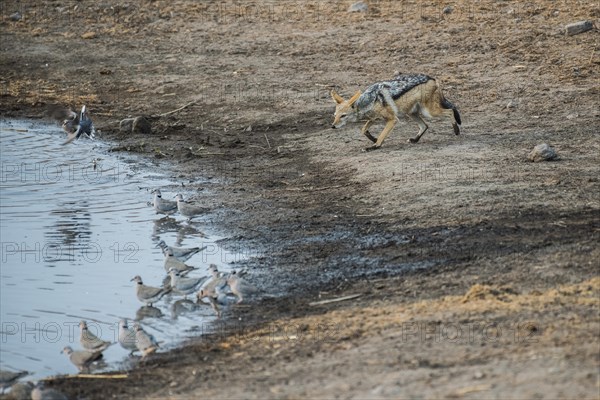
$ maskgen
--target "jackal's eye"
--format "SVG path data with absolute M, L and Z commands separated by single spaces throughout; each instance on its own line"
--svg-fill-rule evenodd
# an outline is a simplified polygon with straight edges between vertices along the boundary
M 340 118 L 343 118 L 347 116 L 347 114 L 345 113 L 343 114 L 342 115 L 341 113 Z

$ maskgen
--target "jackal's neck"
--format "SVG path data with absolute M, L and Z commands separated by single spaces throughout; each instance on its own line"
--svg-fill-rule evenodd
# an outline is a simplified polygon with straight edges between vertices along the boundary
M 358 121 L 369 114 L 373 107 L 368 106 L 366 107 L 359 107 L 359 105 L 355 104 L 352 108 L 352 116 L 354 120 L 354 121 Z
M 374 102 L 376 101 L 376 96 L 374 96 L 368 91 L 367 91 L 361 95 L 352 106 L 353 113 L 356 114 L 357 119 L 360 119 L 365 116 L 371 112 L 374 106 Z

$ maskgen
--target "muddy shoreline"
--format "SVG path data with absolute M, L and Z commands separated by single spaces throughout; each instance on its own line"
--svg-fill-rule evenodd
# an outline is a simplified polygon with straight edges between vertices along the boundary
M 74 398 L 483 398 L 597 398 L 598 388 L 600 216 L 598 79 L 600 75 L 597 29 L 569 38 L 559 29 L 573 20 L 600 18 L 592 5 L 537 1 L 528 9 L 511 2 L 470 5 L 471 14 L 459 13 L 468 3 L 457 1 L 455 14 L 444 19 L 435 13 L 398 13 L 392 2 L 375 2 L 368 13 L 345 13 L 345 8 L 316 8 L 308 1 L 305 12 L 286 19 L 260 18 L 241 20 L 232 7 L 213 14 L 217 2 L 155 1 L 140 6 L 84 1 L 66 5 L 50 2 L 46 7 L 8 2 L 2 12 L 2 115 L 8 117 L 43 118 L 50 104 L 88 105 L 103 137 L 117 142 L 113 150 L 136 153 L 169 166 L 169 175 L 213 209 L 206 228 L 224 237 L 225 261 L 240 252 L 250 257 L 233 265 L 250 269 L 252 282 L 263 290 L 263 297 L 231 309 L 211 333 L 177 350 L 155 356 L 133 368 L 124 380 L 57 378 L 47 383 Z M 333 109 L 328 84 L 347 95 L 398 70 L 428 73 L 444 82 L 446 94 L 461 108 L 464 134 L 455 137 L 448 121 L 436 121 L 418 145 L 405 143 L 417 127 L 402 121 L 378 151 L 362 152 L 368 144 L 355 125 L 342 130 L 329 130 Z M 118 132 L 120 118 L 147 115 L 154 129 L 151 135 Z M 536 144 L 547 142 L 557 149 L 561 161 L 530 164 L 525 156 Z M 13 8 L 24 9 L 22 21 L 10 21 Z M 320 304 L 310 303 L 355 295 L 352 300 Z M 158 117 L 193 101 L 198 102 L 169 116 Z M 68 24 L 73 18 L 86 24 Z

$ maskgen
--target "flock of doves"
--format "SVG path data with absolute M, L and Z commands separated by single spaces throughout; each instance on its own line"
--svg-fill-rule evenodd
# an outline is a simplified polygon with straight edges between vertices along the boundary
M 257 288 L 242 278 L 246 271 L 225 273 L 219 271 L 215 264 L 210 264 L 209 268 L 210 276 L 195 278 L 187 275 L 198 268 L 187 265 L 186 261 L 207 247 L 186 248 L 170 246 L 161 240 L 156 247 L 160 247 L 164 256 L 164 266 L 167 276 L 161 288 L 145 285 L 139 274 L 130 280 L 136 282 L 136 295 L 139 301 L 150 307 L 167 294 L 187 296 L 195 292 L 198 304 L 206 298 L 218 317 L 221 316 L 220 306 L 225 306 L 235 302 L 241 303 L 245 296 L 256 292 Z M 81 321 L 79 325 L 81 350 L 74 350 L 68 345 L 62 351 L 80 371 L 88 370 L 92 363 L 102 358 L 102 352 L 114 343 L 101 339 L 89 330 L 86 321 Z M 142 354 L 142 359 L 155 352 L 159 347 L 159 343 L 154 336 L 145 331 L 138 322 L 130 328 L 126 319 L 119 320 L 118 343 L 132 355 L 136 350 Z M 206 213 L 207 209 L 185 201 L 180 193 L 175 196 L 175 201 L 163 199 L 160 189 L 155 189 L 151 192 L 154 196 L 152 204 L 155 211 L 160 214 L 171 215 L 177 213 L 191 221 L 193 218 Z M 58 117 L 64 118 L 62 125 L 68 136 L 66 144 L 85 135 L 93 140 L 95 129 L 84 105 L 79 114 L 70 110 L 64 111 Z
M 187 296 L 195 292 L 198 303 L 206 298 L 218 317 L 222 316 L 220 306 L 224 306 L 234 303 L 242 303 L 244 297 L 256 292 L 257 288 L 242 278 L 246 271 L 235 271 L 228 273 L 220 272 L 215 264 L 209 264 L 210 276 L 197 278 L 187 276 L 190 272 L 199 269 L 184 263 L 207 247 L 186 248 L 170 246 L 161 240 L 156 247 L 160 247 L 164 256 L 164 267 L 167 272 L 167 278 L 161 287 L 146 286 L 139 274 L 130 280 L 136 282 L 136 295 L 139 301 L 151 307 L 163 297 L 168 294 Z M 102 358 L 102 352 L 114 343 L 100 338 L 89 330 L 86 321 L 81 321 L 79 325 L 80 329 L 80 343 L 84 350 L 73 350 L 70 346 L 66 346 L 62 351 L 80 371 L 85 371 L 96 361 Z M 156 351 L 159 347 L 159 342 L 136 322 L 131 329 L 126 319 L 119 320 L 118 343 L 132 355 L 136 350 L 142 354 L 142 359 Z M 163 200 L 159 188 L 152 191 L 154 195 L 153 208 L 158 212 L 164 214 L 171 214 L 177 212 L 189 218 L 192 218 L 198 214 L 191 215 L 188 208 L 180 208 L 183 201 L 181 194 L 177 196 L 177 201 Z

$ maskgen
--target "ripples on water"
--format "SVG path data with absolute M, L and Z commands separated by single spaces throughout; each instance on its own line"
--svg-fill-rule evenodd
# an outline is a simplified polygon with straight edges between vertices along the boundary
M 227 269 L 223 262 L 235 259 L 237 255 L 223 253 L 214 242 L 219 238 L 205 236 L 201 231 L 202 221 L 189 224 L 182 217 L 162 218 L 147 204 L 153 198 L 149 191 L 155 187 L 172 187 L 173 183 L 163 176 L 152 172 L 142 159 L 108 153 L 106 143 L 84 139 L 63 147 L 64 135 L 58 126 L 2 120 L 0 124 L 0 158 L 1 162 L 0 195 L 0 228 L 2 247 L 0 277 L 0 369 L 32 371 L 34 379 L 53 374 L 76 373 L 76 369 L 60 351 L 66 345 L 80 349 L 78 321 L 85 319 L 92 330 L 106 340 L 116 341 L 119 318 L 143 318 L 142 325 L 168 348 L 189 335 L 191 331 L 200 332 L 213 317 L 209 306 L 194 309 L 193 304 L 178 297 L 163 299 L 152 308 L 142 307 L 136 297 L 132 277 L 139 274 L 147 285 L 160 286 L 165 276 L 162 252 L 154 247 L 161 238 L 169 244 L 187 247 L 209 245 L 207 249 L 186 262 L 200 268 L 194 276 L 205 276 L 208 263 L 213 262 Z M 104 352 L 108 366 L 124 361 L 128 353 L 117 344 Z M 163 197 L 175 195 L 164 188 Z

